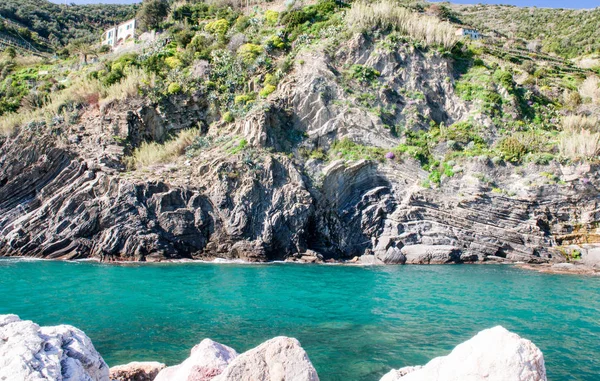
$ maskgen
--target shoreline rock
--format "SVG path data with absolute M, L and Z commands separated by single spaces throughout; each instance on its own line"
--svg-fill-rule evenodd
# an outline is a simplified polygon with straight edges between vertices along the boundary
M 90 338 L 82 331 L 70 325 L 64 325 L 41 327 L 31 321 L 22 320 L 16 315 L 0 315 L 0 380 L 57 381 L 109 381 L 109 368 L 100 355 L 95 349 Z
M 266 380 L 289 381 L 319 381 L 319 377 L 306 352 L 296 339 L 282 336 L 273 338 L 239 355 L 234 349 L 206 338 L 192 349 L 189 357 L 180 364 L 168 367 L 159 362 L 134 362 L 109 368 L 86 335 L 79 329 L 66 325 L 50 327 L 41 327 L 30 321 L 22 321 L 17 315 L 0 315 L 0 380 L 57 381 L 247 381 Z M 391 371 L 382 377 L 380 381 L 542 381 L 547 381 L 543 353 L 532 342 L 499 326 L 481 331 L 470 339 L 457 346 L 446 356 L 435 358 L 423 366 L 409 366 Z
M 379 381 L 478 381 L 482 380 L 493 381 L 509 380 L 514 381 L 547 381 L 543 353 L 531 341 L 524 339 L 500 326 L 480 331 L 476 336 L 455 347 L 449 355 L 435 358 L 423 366 L 406 367 L 391 371 L 382 377 Z
M 180 364 L 168 367 L 162 370 L 157 376 L 155 381 L 169 381 L 186 380 L 207 381 L 222 373 L 229 363 L 239 355 L 233 348 L 215 342 L 210 339 L 204 339 L 201 343 L 195 346 L 191 351 L 190 357 Z

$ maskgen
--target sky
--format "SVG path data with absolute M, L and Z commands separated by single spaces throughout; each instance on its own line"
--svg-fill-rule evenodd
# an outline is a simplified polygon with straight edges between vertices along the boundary
M 587 9 L 600 7 L 600 0 L 572 0 L 568 1 L 562 0 L 452 0 L 451 3 L 468 4 L 476 4 L 480 3 L 489 4 L 504 4 L 522 6 L 533 6 L 549 8 L 580 8 Z
M 452 0 L 451 3 L 470 4 L 484 3 L 487 4 L 507 4 L 521 6 L 532 6 L 558 8 L 593 8 L 600 7 L 600 0 L 572 0 L 568 1 L 562 0 Z M 67 0 L 68 3 L 85 4 L 97 3 L 128 4 L 139 2 L 142 0 Z M 64 3 L 64 0 L 49 0 L 55 3 Z
M 77 4 L 96 4 L 100 3 L 105 4 L 127 4 L 138 3 L 142 1 L 140 0 L 67 0 L 67 3 L 70 4 L 74 3 Z M 64 4 L 66 0 L 48 0 L 51 2 L 59 4 Z

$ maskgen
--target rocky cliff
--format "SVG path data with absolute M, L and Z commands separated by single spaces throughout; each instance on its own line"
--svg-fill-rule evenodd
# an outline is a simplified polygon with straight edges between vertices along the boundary
M 395 149 L 413 135 L 428 131 L 432 125 L 448 126 L 467 119 L 488 127 L 481 138 L 493 143 L 501 126 L 485 113 L 473 116 L 476 103 L 458 97 L 453 85 L 457 62 L 435 51 L 422 51 L 407 43 L 398 42 L 392 48 L 359 33 L 335 50 L 323 46 L 299 51 L 292 70 L 266 100 L 233 123 L 220 122 L 200 89 L 192 96 L 174 95 L 160 102 L 137 97 L 105 104 L 79 106 L 70 121 L 58 120 L 49 125 L 32 121 L 0 139 L 0 255 L 69 259 L 88 258 L 144 261 L 184 258 L 208 259 L 225 258 L 253 261 L 282 260 L 352 260 L 367 263 L 452 263 L 486 261 L 561 262 L 567 257 L 564 246 L 598 242 L 598 177 L 595 165 L 575 163 L 518 164 L 484 155 L 445 161 L 448 174 L 434 180 L 417 155 L 405 155 Z M 200 137 L 171 162 L 132 168 L 126 165 L 128 156 L 145 141 L 163 142 L 175 132 L 198 126 Z M 376 80 L 350 80 L 342 73 L 349 67 L 367 67 L 379 74 Z M 470 144 L 454 140 L 430 144 L 431 160 L 444 160 L 451 145 Z M 359 155 L 340 149 L 340 141 L 349 144 Z M 403 132 L 389 126 L 404 126 Z

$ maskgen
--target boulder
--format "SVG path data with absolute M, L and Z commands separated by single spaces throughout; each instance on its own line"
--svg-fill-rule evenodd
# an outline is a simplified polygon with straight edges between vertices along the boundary
M 109 381 L 109 368 L 102 358 L 95 349 L 90 339 L 80 329 L 67 325 L 41 327 L 30 321 L 24 321 L 15 315 L 0 315 L 0 380 L 55 381 Z
M 266 380 L 289 381 L 318 381 L 319 378 L 316 371 L 305 352 L 296 339 L 285 337 L 276 337 L 242 354 L 233 360 L 221 374 L 213 379 L 215 381 L 247 381 Z
M 582 251 L 582 257 L 579 263 L 595 268 L 600 268 L 600 247 L 596 246 L 590 246 L 587 250 Z
M 157 362 L 132 362 L 127 364 L 115 366 L 110 368 L 110 377 L 111 381 L 153 381 L 161 370 L 165 368 L 165 364 Z
M 160 371 L 154 380 L 157 381 L 207 381 L 212 379 L 223 371 L 232 360 L 239 355 L 234 349 L 208 339 L 204 339 L 201 343 L 197 345 L 192 349 L 190 357 L 180 364 L 175 366 L 168 367 Z
M 374 256 L 381 261 L 386 264 L 404 264 L 407 259 L 405 255 L 402 252 L 400 248 L 394 246 L 390 246 L 387 250 L 383 252 L 379 252 Z
M 422 367 L 407 367 L 389 372 L 379 381 L 478 381 L 482 380 L 491 381 L 547 381 L 544 359 L 542 352 L 531 341 L 524 339 L 500 326 L 480 331 L 475 337 L 455 347 L 449 355 L 435 358 Z
M 449 245 L 434 245 L 416 244 L 402 247 L 401 252 L 406 258 L 406 264 L 438 264 L 457 263 L 461 261 L 461 251 L 459 248 Z

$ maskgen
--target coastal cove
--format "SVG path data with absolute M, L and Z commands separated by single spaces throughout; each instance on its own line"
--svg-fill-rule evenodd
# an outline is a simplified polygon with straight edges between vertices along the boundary
M 600 372 L 600 278 L 536 273 L 505 265 L 471 266 L 406 266 L 366 267 L 333 265 L 172 263 L 109 265 L 99 263 L 0 259 L 0 314 L 14 313 L 42 324 L 72 324 L 85 331 L 110 366 L 133 361 L 154 360 L 173 365 L 188 357 L 190 348 L 207 337 L 231 346 L 241 352 L 253 347 L 274 336 L 285 335 L 298 338 L 323 380 L 376 380 L 392 368 L 425 363 L 434 357 L 447 354 L 459 342 L 465 341 L 479 331 L 499 324 L 537 344 L 544 354 L 549 380 L 594 380 Z

